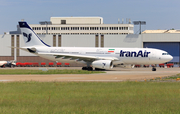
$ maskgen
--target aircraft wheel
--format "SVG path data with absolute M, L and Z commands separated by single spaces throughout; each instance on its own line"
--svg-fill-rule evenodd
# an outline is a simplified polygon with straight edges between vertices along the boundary
M 92 71 L 94 69 L 92 67 L 88 67 L 88 71 Z
M 82 67 L 82 70 L 87 70 L 87 67 Z
M 95 71 L 99 71 L 99 69 L 97 68 L 95 68 Z
M 153 66 L 152 71 L 156 71 L 156 67 L 155 69 Z

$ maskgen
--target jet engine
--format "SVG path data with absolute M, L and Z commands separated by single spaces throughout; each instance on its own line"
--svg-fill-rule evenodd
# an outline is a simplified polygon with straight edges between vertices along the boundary
M 92 63 L 92 67 L 98 68 L 101 69 L 112 69 L 113 68 L 113 64 L 111 60 L 98 60 L 93 62 Z

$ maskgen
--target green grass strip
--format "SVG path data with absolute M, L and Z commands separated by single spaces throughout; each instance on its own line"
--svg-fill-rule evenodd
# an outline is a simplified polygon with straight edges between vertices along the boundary
M 0 75 L 5 75 L 12 74 L 16 75 L 14 74 L 89 74 L 100 73 L 104 73 L 106 72 L 98 71 L 93 71 L 79 70 L 50 70 L 44 71 L 40 70 L 36 70 L 22 69 L 0 69 Z
M 175 79 L 180 78 L 180 74 L 176 74 L 176 75 L 166 77 L 165 79 Z
M 179 110 L 180 102 L 180 83 L 164 82 L 102 82 L 5 82 L 7 83 L 1 82 L 0 85 L 1 94 L 0 95 L 0 112 L 6 114 L 10 113 L 11 114 L 38 114 L 36 113 L 45 114 L 64 114 L 68 113 L 77 114 L 123 114 L 178 114 L 180 109 Z

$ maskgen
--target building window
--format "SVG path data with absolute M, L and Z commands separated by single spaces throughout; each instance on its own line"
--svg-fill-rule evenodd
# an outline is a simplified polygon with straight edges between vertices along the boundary
M 89 27 L 85 27 L 85 30 L 89 30 Z
M 118 27 L 115 27 L 115 30 L 118 30 Z
M 56 27 L 56 30 L 60 30 L 60 27 Z
M 70 27 L 61 27 L 61 30 L 70 30 L 68 28 Z
M 61 24 L 66 24 L 66 20 L 61 20 Z
M 51 27 L 51 30 L 55 30 L 55 27 Z
M 118 27 L 109 27 L 109 30 L 118 30 Z
M 89 30 L 89 27 L 80 27 L 80 30 Z
M 100 27 L 100 30 L 108 30 L 108 27 Z
M 73 35 L 78 35 L 80 33 L 70 33 Z
M 94 27 L 90 27 L 90 30 L 94 30 L 96 28 Z
M 46 30 L 46 27 L 42 27 L 42 30 Z
M 96 27 L 90 27 L 90 30 L 98 30 L 100 28 Z
M 71 30 L 79 30 L 79 27 L 71 27 Z

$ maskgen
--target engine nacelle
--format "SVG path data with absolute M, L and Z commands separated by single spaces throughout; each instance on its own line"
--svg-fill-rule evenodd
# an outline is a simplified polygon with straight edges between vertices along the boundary
M 98 60 L 93 62 L 92 61 L 92 66 L 96 68 L 105 69 L 112 69 L 113 68 L 113 64 L 111 60 Z

